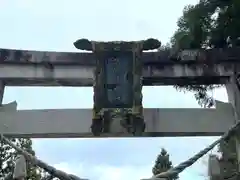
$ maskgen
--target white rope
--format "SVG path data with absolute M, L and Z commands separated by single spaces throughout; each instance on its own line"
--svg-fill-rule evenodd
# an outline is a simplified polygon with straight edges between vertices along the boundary
M 38 159 L 22 149 L 18 147 L 1 134 L 0 135 L 0 139 L 7 143 L 9 145 L 13 148 L 18 152 L 22 154 L 26 159 L 27 160 L 43 169 L 52 175 L 53 175 L 58 178 L 64 180 L 84 180 L 74 175 L 70 175 L 49 165 Z
M 168 170 L 169 171 L 163 172 L 161 173 L 156 175 L 149 179 L 144 179 L 147 180 L 157 180 L 164 179 L 170 177 L 175 177 L 184 170 L 189 167 L 193 164 L 199 159 L 211 150 L 218 144 L 222 141 L 228 138 L 234 133 L 235 133 L 237 129 L 238 129 L 240 125 L 240 121 L 238 121 L 235 125 L 230 128 L 222 137 L 215 141 L 207 147 L 206 148 L 202 150 L 191 158 L 181 163 L 175 167 Z

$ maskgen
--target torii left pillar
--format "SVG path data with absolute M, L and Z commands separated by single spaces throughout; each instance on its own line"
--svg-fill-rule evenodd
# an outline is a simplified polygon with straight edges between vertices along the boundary
M 24 156 L 23 155 L 19 155 L 16 160 L 14 169 L 13 174 L 11 173 L 4 179 L 12 179 L 13 176 L 13 179 L 19 180 L 23 180 L 25 179 L 27 174 L 26 173 L 26 160 Z M 2 81 L 0 81 L 0 105 L 2 106 L 3 99 L 4 95 L 5 87 L 5 83 Z

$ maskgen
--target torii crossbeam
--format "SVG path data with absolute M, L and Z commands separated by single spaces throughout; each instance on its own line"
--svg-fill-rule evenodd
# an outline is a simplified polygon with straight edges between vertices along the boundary
M 58 52 L 36 51 L 5 49 L 0 49 L 0 79 L 10 86 L 74 86 L 78 87 L 83 86 L 93 86 L 93 72 L 97 61 L 92 53 L 80 53 Z M 164 51 L 154 52 L 143 52 L 142 58 L 143 64 L 143 85 L 149 86 L 154 85 L 165 85 L 188 84 L 225 84 L 229 76 L 233 75 L 233 69 L 239 66 L 240 48 L 234 48 L 230 49 L 212 49 L 204 51 L 200 51 L 204 58 L 201 60 L 197 55 L 198 50 L 193 50 L 185 51 L 191 56 L 184 56 L 182 61 L 171 61 L 169 58 L 169 53 Z M 206 60 L 209 66 L 205 66 L 203 60 Z
M 17 104 L 14 102 L 4 106 L 0 110 L 0 131 L 8 137 L 18 137 L 41 138 L 60 138 L 83 137 L 94 137 L 91 132 L 90 128 L 92 120 L 92 109 L 61 109 L 39 110 L 16 110 Z M 146 124 L 146 129 L 143 137 L 182 136 L 217 136 L 221 135 L 230 128 L 235 121 L 233 110 L 231 104 L 227 103 L 217 102 L 215 109 L 188 108 L 184 109 L 178 108 L 166 109 L 162 108 L 156 109 L 144 109 L 144 117 Z M 105 133 L 100 137 L 132 137 L 132 135 L 127 133 L 119 133 L 119 126 L 115 126 L 115 132 Z
M 1 96 L 3 96 L 4 85 L 15 86 L 93 86 L 94 72 L 96 63 L 95 58 L 92 53 L 68 53 L 10 50 L 2 49 L 0 55 L 0 68 Z M 180 61 L 174 61 L 169 58 L 169 54 L 163 51 L 155 52 L 143 52 L 141 59 L 143 63 L 143 85 L 207 84 L 229 84 L 229 78 L 235 76 L 235 71 L 239 69 L 239 61 L 240 53 L 239 48 L 230 48 L 226 49 L 198 50 L 190 50 L 184 51 L 179 53 Z M 92 120 L 92 111 L 88 109 L 42 110 L 23 110 L 16 111 L 16 104 L 14 108 L 9 109 L 4 106 L 0 110 L 0 131 L 10 137 L 34 137 L 38 138 L 45 137 L 93 137 L 90 128 Z M 233 108 L 231 104 L 218 102 L 216 109 L 144 109 L 143 113 L 146 126 L 143 136 L 180 136 L 203 135 L 220 135 L 228 129 L 235 120 Z M 128 137 L 133 135 L 126 133 L 119 133 L 119 126 L 113 126 L 110 132 L 101 135 L 105 137 Z M 232 86 L 228 86 L 228 93 L 233 94 Z

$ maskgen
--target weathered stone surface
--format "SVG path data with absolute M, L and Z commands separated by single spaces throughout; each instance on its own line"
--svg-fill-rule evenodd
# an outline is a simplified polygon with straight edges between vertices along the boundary
M 0 62 L 4 61 L 27 62 L 40 62 L 45 61 L 65 63 L 65 64 L 69 63 L 73 63 L 85 65 L 96 66 L 96 60 L 93 53 L 87 53 L 65 52 L 43 51 L 30 51 L 26 50 L 6 49 L 0 49 Z M 201 50 L 201 56 L 206 57 L 207 61 L 209 62 L 232 61 L 239 61 L 240 57 L 240 48 L 228 48 L 226 49 L 216 49 L 204 50 L 206 51 Z M 141 58 L 144 64 L 152 63 L 165 64 L 169 63 L 173 63 L 169 57 L 169 52 L 163 51 L 159 51 L 157 52 L 144 52 Z M 176 63 L 181 63 L 180 61 Z M 198 60 L 202 60 L 198 58 Z
M 159 40 L 151 38 L 149 38 L 149 39 L 137 41 L 110 41 L 106 42 L 102 41 L 91 41 L 87 39 L 80 39 L 75 42 L 74 41 L 74 45 L 77 49 L 91 51 L 96 51 L 96 49 L 99 51 L 122 51 L 120 52 L 127 51 L 132 51 L 132 49 L 135 45 L 136 44 L 140 44 L 142 45 L 141 50 L 152 50 L 157 49 L 161 46 L 161 42 Z
M 111 117 L 118 117 L 118 115 L 122 114 L 121 116 L 126 113 L 135 114 L 138 116 L 142 117 L 142 62 L 140 58 L 142 53 L 142 48 L 143 42 L 120 44 L 115 44 L 115 47 L 113 43 L 107 44 L 109 43 L 94 42 L 92 44 L 94 51 L 93 51 L 96 56 L 96 59 L 98 59 L 96 68 L 95 72 L 94 93 L 94 108 L 93 115 L 94 119 L 103 116 L 103 113 L 107 111 L 109 112 Z M 114 90 L 115 92 L 117 87 L 121 88 L 125 88 L 124 93 L 122 89 L 121 92 L 125 96 L 127 96 L 128 103 L 123 101 L 124 97 L 123 96 L 120 105 L 116 106 L 109 101 L 110 96 L 109 92 Z M 120 62 L 116 67 L 116 68 L 120 68 L 121 64 L 124 65 L 123 69 L 118 69 L 120 70 L 119 74 L 115 72 L 111 74 L 110 71 L 114 68 L 106 70 L 109 65 L 104 63 L 110 63 L 110 61 L 115 61 L 114 58 L 118 58 L 115 60 Z M 113 82 L 106 80 L 112 76 L 116 76 L 117 77 L 111 77 Z M 111 87 L 106 87 L 115 84 L 117 85 L 111 90 Z M 119 80 L 115 79 L 118 78 L 123 79 L 119 82 L 114 82 Z M 118 108 L 123 109 L 119 111 L 112 110 Z M 125 66 L 124 64 L 121 63 L 125 62 Z
M 90 129 L 92 117 L 92 109 L 47 109 L 43 110 L 30 110 L 8 111 L 0 112 L 0 132 L 9 137 L 14 137 L 21 138 L 19 137 L 38 138 L 59 138 L 82 137 L 93 137 Z M 179 136 L 220 136 L 234 124 L 235 120 L 232 107 L 218 106 L 215 108 L 206 109 L 198 108 L 174 108 L 148 109 L 144 108 L 144 119 L 146 123 L 146 130 L 144 136 L 148 137 Z M 133 137 L 127 133 L 117 133 L 115 130 L 114 132 L 102 134 L 103 137 Z
M 73 65 L 59 65 L 53 64 L 51 69 L 44 65 L 46 64 L 24 63 L 24 64 L 4 62 L 5 63 L 0 63 L 0 80 L 4 81 L 5 85 L 10 86 L 93 86 L 94 68 L 93 66 Z M 223 62 L 210 67 L 206 67 L 201 64 L 190 64 L 186 63 L 180 64 L 172 64 L 161 66 L 144 66 L 142 71 L 143 75 L 143 86 L 160 85 L 192 84 L 225 84 L 228 80 L 229 76 L 233 75 L 235 68 L 240 68 L 240 64 L 236 63 L 238 64 Z
M 32 51 L 25 51 L 4 49 L 0 49 L 0 79 L 7 83 L 7 85 L 18 85 L 22 86 L 27 85 L 33 85 L 56 86 L 60 85 L 67 86 L 93 86 L 93 70 L 97 63 L 93 53 L 66 53 L 54 52 Z M 240 48 L 230 48 L 228 49 L 217 49 L 202 51 L 202 49 L 199 57 L 203 57 L 195 61 L 189 60 L 185 61 L 175 62 L 169 60 L 167 51 L 142 53 L 141 58 L 143 65 L 143 85 L 164 85 L 187 84 L 218 84 L 225 83 L 228 77 L 232 75 L 235 69 L 239 69 L 240 62 L 239 59 Z M 49 70 L 47 63 L 41 61 L 48 61 L 52 62 Z M 184 53 L 192 55 L 200 53 Z M 203 61 L 206 57 L 208 58 L 207 62 Z M 206 56 L 202 54 L 206 51 Z M 55 83 L 56 80 L 59 83 Z
M 74 43 L 76 48 L 86 50 L 92 50 L 97 60 L 96 68 L 94 74 L 94 97 L 93 118 L 92 131 L 95 136 L 102 132 L 107 132 L 111 131 L 111 124 L 118 122 L 129 132 L 136 133 L 136 127 L 141 126 L 142 130 L 138 131 L 144 131 L 145 127 L 143 118 L 142 95 L 142 76 L 143 62 L 141 59 L 142 52 L 144 48 L 151 48 L 156 47 L 156 42 L 160 42 L 152 39 L 147 41 L 131 42 L 101 42 L 89 41 L 85 39 L 80 39 Z

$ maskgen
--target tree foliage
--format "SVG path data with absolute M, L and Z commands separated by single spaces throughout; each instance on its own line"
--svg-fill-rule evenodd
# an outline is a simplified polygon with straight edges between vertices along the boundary
M 194 5 L 187 5 L 183 11 L 183 15 L 179 19 L 177 23 L 177 29 L 172 38 L 171 39 L 171 44 L 173 49 L 180 50 L 185 49 L 208 48 L 222 48 L 227 46 L 226 40 L 229 35 L 233 39 L 233 44 L 235 39 L 240 36 L 240 0 L 200 0 L 198 4 Z M 207 93 L 208 90 L 212 90 L 216 87 L 215 85 L 207 86 L 197 85 L 192 86 L 176 86 L 179 90 L 191 91 L 195 93 L 195 96 L 198 101 L 200 105 L 202 105 L 210 107 L 213 103 L 212 98 Z
M 170 160 L 169 154 L 167 152 L 164 148 L 162 148 L 160 153 L 157 158 L 155 162 L 155 164 L 152 169 L 153 176 L 154 175 L 156 175 L 166 171 L 173 167 L 172 162 Z M 178 179 L 178 177 L 173 177 L 175 178 L 169 178 L 169 180 Z
M 5 143 L 0 141 L 0 179 L 3 178 L 7 177 L 8 175 L 12 174 L 14 167 L 14 163 L 16 158 L 18 154 L 12 147 Z M 32 148 L 32 143 L 31 139 L 10 139 L 14 144 L 20 147 L 30 153 L 34 155 L 35 153 L 33 149 Z M 32 180 L 40 180 L 42 176 L 41 177 L 40 169 L 28 163 L 27 166 L 27 179 Z

